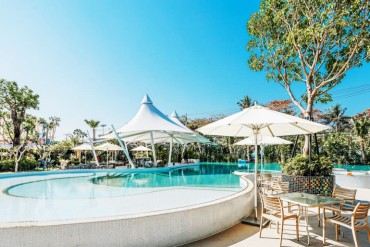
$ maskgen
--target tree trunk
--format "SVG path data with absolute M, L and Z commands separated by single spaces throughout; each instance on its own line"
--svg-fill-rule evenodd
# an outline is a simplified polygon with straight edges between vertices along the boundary
M 17 157 L 15 157 L 15 170 L 16 174 L 18 171 L 19 163 Z
M 247 146 L 247 160 L 246 158 L 247 162 L 250 162 L 250 146 Z
M 97 140 L 96 139 L 96 130 L 97 129 L 93 128 L 93 141 Z
M 21 143 L 21 124 L 18 122 L 13 122 L 14 139 L 13 146 L 14 147 L 18 147 Z
M 304 157 L 307 157 L 309 155 L 310 143 L 310 135 L 305 135 L 303 148 L 302 149 L 302 153 Z M 307 108 L 306 112 L 303 112 L 304 116 L 305 119 L 309 120 L 313 119 L 311 118 L 312 114 L 312 103 L 308 105 Z M 311 102 L 310 100 L 309 102 Z

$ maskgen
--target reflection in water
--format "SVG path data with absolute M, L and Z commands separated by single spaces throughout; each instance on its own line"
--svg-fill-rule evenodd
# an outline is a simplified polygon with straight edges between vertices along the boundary
M 166 189 L 171 186 L 194 187 L 202 187 L 229 188 L 233 190 L 241 189 L 239 183 L 239 177 L 231 173 L 239 168 L 235 165 L 220 165 L 202 164 L 198 167 L 173 169 L 169 172 L 159 172 L 155 170 L 149 170 L 133 169 L 107 173 L 103 171 L 99 171 L 94 175 L 74 177 L 66 177 L 55 179 L 51 179 L 45 176 L 45 179 L 21 184 L 8 188 L 7 193 L 14 196 L 43 199 L 71 199 L 94 198 L 117 197 L 151 192 Z
M 172 171 L 165 173 L 109 173 L 106 175 L 91 179 L 94 184 L 104 185 L 116 187 L 130 187 L 137 188 L 177 186 L 189 186 L 212 187 L 239 187 L 239 177 L 231 173 L 239 167 L 235 166 L 225 166 L 201 165 L 200 167 L 196 167 L 172 170 Z

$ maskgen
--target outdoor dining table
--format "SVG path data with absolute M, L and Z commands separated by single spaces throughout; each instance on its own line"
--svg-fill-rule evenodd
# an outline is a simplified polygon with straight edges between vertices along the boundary
M 291 192 L 293 193 L 288 193 L 280 194 L 278 195 L 282 201 L 288 202 L 299 206 L 299 221 L 302 216 L 305 218 L 305 224 L 307 235 L 307 245 L 311 244 L 310 243 L 310 238 L 308 226 L 308 208 L 321 207 L 329 205 L 337 204 L 345 202 L 343 201 L 345 200 L 329 197 L 331 196 L 324 196 L 298 192 Z M 319 215 L 319 219 L 320 221 L 320 217 Z

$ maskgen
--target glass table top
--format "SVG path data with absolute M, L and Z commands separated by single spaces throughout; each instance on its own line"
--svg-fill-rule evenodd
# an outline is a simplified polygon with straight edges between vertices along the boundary
M 279 196 L 281 200 L 307 207 L 315 207 L 333 204 L 343 203 L 344 201 L 341 199 L 334 198 L 327 196 L 314 195 L 312 194 L 297 192 L 292 192 L 294 193 L 289 193 L 281 194 L 277 195 Z

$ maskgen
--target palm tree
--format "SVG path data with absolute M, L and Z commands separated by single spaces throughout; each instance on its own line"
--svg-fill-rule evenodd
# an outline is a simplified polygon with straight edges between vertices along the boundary
M 40 133 L 43 135 L 40 137 L 44 137 L 44 140 L 42 144 L 46 144 L 47 143 L 48 135 L 49 127 L 49 123 L 43 118 L 39 118 L 38 120 L 38 124 L 41 124 L 42 126 L 42 131 L 43 133 Z M 45 136 L 43 136 L 44 133 L 44 129 L 45 131 Z
M 96 128 L 99 126 L 100 122 L 101 121 L 89 120 L 86 119 L 84 120 L 87 125 L 91 128 L 92 128 L 93 134 L 93 141 L 97 140 L 96 139 Z
M 252 104 L 252 100 L 249 96 L 245 96 L 244 98 L 237 102 L 237 104 L 240 108 L 240 110 L 242 110 L 251 106 Z
M 364 164 L 366 159 L 365 148 L 365 140 L 369 133 L 370 123 L 370 122 L 367 117 L 363 117 L 359 118 L 352 118 L 351 123 L 352 121 L 353 131 L 355 135 L 356 135 L 360 146 L 362 159 L 362 161 Z
M 347 109 L 348 108 L 341 108 L 341 106 L 340 104 L 336 104 L 326 111 L 323 116 L 324 122 L 324 124 L 332 125 L 335 129 L 335 132 L 337 132 L 342 129 L 348 126 L 350 118 L 344 115 Z
M 60 124 L 61 119 L 59 117 L 54 116 L 50 117 L 49 118 L 49 130 L 50 128 L 52 132 L 50 138 L 49 138 L 51 142 L 53 142 L 55 137 L 56 129 L 56 128 L 61 125 Z
M 245 96 L 244 98 L 237 102 L 237 104 L 240 108 L 240 110 L 246 109 L 247 108 L 251 106 L 252 106 L 252 100 L 249 96 Z M 250 146 L 245 147 L 247 148 L 247 160 L 249 163 L 250 159 Z

